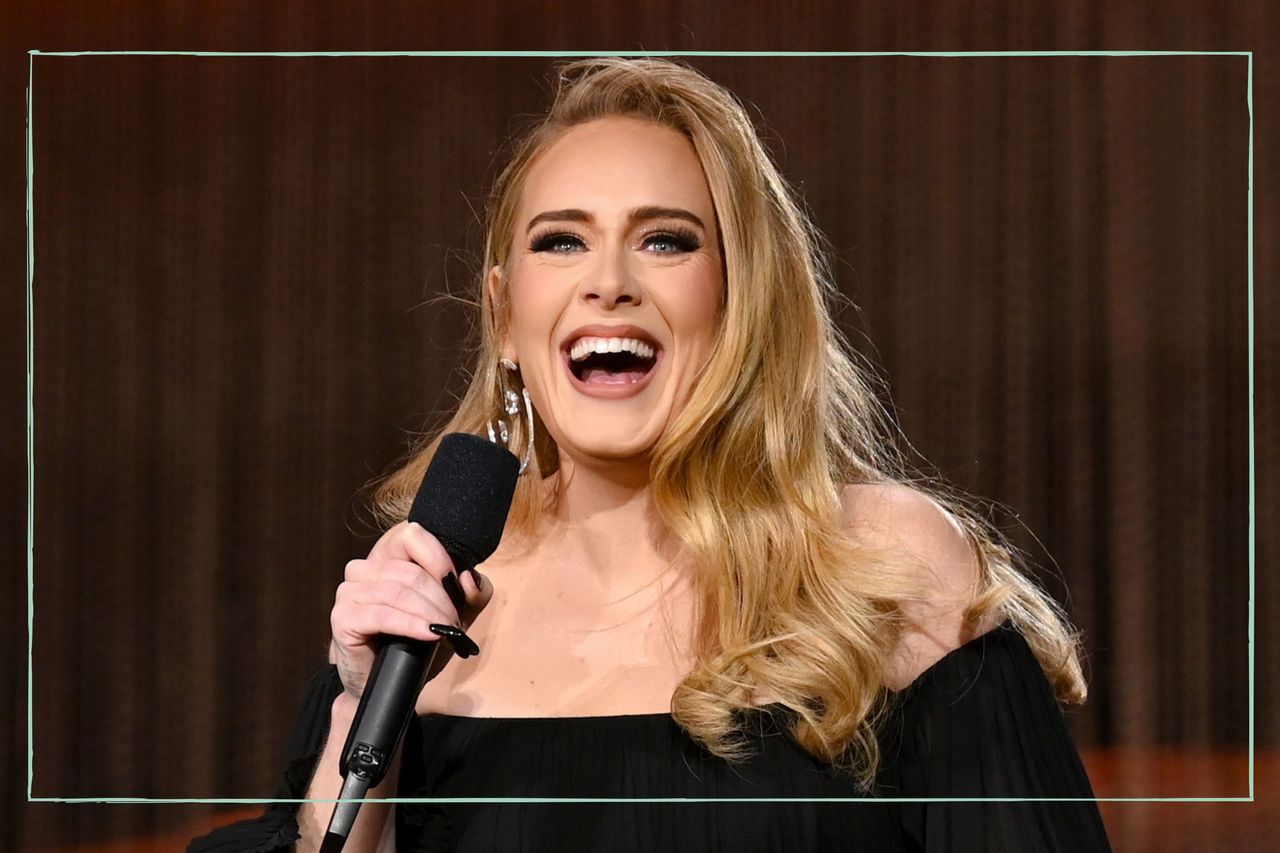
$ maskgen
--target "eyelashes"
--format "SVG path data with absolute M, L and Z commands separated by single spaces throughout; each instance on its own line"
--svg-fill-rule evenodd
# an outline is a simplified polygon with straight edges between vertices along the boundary
M 641 241 L 641 246 L 647 249 L 656 248 L 655 254 L 666 255 L 676 255 L 695 251 L 702 247 L 702 242 L 695 233 L 690 230 L 676 227 L 658 229 L 644 234 Z M 570 231 L 550 231 L 535 236 L 531 241 L 530 250 L 539 253 L 567 254 L 586 249 L 586 244 L 582 237 Z
M 567 254 L 566 248 L 572 250 L 584 247 L 581 238 L 574 234 L 567 232 L 551 232 L 534 236 L 530 246 L 530 250 L 537 253 L 550 252 L 561 254 Z
M 695 251 L 703 245 L 694 231 L 682 228 L 672 228 L 653 232 L 645 235 L 643 242 L 646 246 L 661 242 L 673 247 L 674 252 L 663 252 L 664 254 L 675 253 L 685 253 Z

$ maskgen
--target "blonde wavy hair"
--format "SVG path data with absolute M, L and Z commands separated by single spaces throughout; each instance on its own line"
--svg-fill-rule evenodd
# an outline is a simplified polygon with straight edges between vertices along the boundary
M 496 304 L 484 283 L 484 270 L 506 267 L 522 186 L 535 161 L 571 127 L 609 116 L 639 117 L 673 129 L 689 138 L 703 167 L 718 219 L 726 288 L 718 340 L 685 408 L 681 410 L 652 453 L 651 490 L 656 510 L 700 568 L 695 665 L 672 697 L 673 718 L 712 753 L 734 762 L 750 755 L 739 712 L 764 694 L 788 711 L 792 736 L 810 755 L 850 771 L 858 783 L 870 785 L 879 761 L 875 724 L 887 706 L 886 665 L 902 631 L 901 603 L 920 595 L 891 556 L 871 549 L 851 536 L 841 497 L 848 483 L 903 484 L 928 495 L 963 527 L 981 566 L 981 585 L 965 616 L 974 626 L 1007 619 L 1025 636 L 1062 701 L 1084 701 L 1077 636 L 1057 605 L 1020 571 L 1016 552 L 956 492 L 909 474 L 891 421 L 876 400 L 872 376 L 837 331 L 829 308 L 838 295 L 819 237 L 764 148 L 744 108 L 729 92 L 686 65 L 659 59 L 592 58 L 560 65 L 557 90 L 550 111 L 517 141 L 488 198 L 484 260 L 479 280 L 480 334 L 471 381 L 453 417 L 435 434 L 425 436 L 403 465 L 375 487 L 372 507 L 387 526 L 403 519 L 442 434 L 457 431 L 481 434 L 500 408 L 499 351 L 507 310 L 500 288 Z M 536 453 L 516 492 L 507 531 L 531 531 L 548 507 L 541 481 L 558 469 L 558 451 L 545 429 L 535 425 Z M 528 435 L 515 423 L 513 446 L 523 447 Z

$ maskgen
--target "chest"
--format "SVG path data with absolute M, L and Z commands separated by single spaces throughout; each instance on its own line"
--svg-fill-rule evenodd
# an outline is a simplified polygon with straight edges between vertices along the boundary
M 616 596 L 518 577 L 505 580 L 494 573 L 495 597 L 467 632 L 481 648 L 481 654 L 465 660 L 455 658 L 422 692 L 417 712 L 477 717 L 534 717 L 653 713 L 669 711 L 671 695 L 691 667 L 693 615 L 688 591 L 666 583 Z

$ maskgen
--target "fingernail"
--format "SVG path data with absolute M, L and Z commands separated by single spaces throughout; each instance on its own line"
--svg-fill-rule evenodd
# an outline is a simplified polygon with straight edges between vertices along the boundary
M 455 653 L 460 657 L 464 659 L 479 653 L 480 649 L 477 644 L 460 629 L 451 625 L 432 623 L 427 627 L 436 635 L 448 640 L 452 646 Z
M 467 605 L 466 595 L 460 584 L 458 577 L 455 573 L 451 572 L 442 580 L 442 585 L 450 599 L 456 610 L 462 611 Z

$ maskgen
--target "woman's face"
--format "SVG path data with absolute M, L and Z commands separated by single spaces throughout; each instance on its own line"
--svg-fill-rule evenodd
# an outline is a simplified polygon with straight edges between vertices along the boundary
M 612 117 L 572 127 L 538 158 L 525 178 L 504 282 L 495 266 L 488 281 L 492 293 L 505 286 L 509 312 L 502 356 L 517 362 L 534 405 L 562 454 L 586 464 L 645 457 L 687 399 L 712 346 L 723 296 L 723 277 L 714 207 L 702 168 L 690 142 L 675 130 L 639 119 Z

